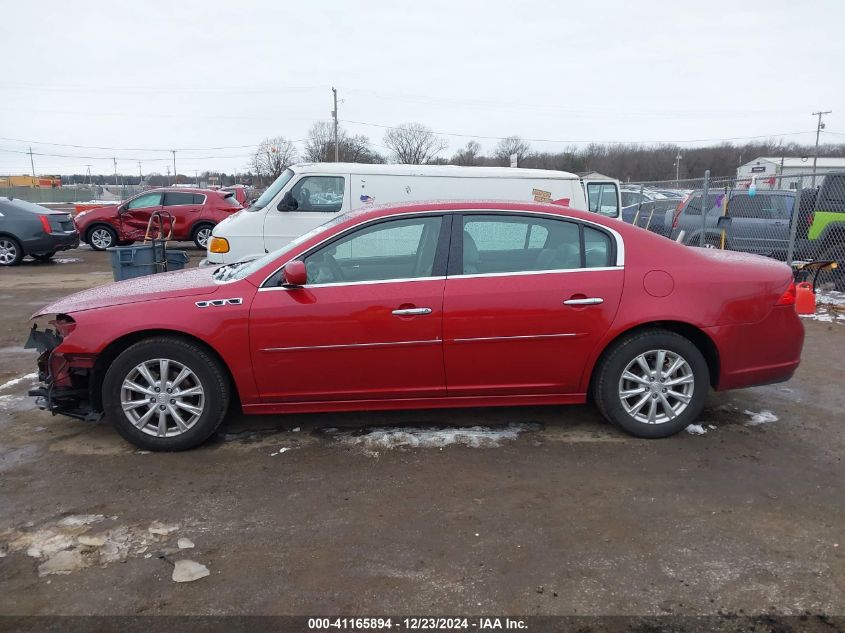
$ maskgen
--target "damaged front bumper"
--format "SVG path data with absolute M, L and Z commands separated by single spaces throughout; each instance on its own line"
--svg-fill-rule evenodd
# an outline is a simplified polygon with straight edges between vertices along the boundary
M 94 396 L 94 380 L 95 358 L 89 355 L 60 353 L 55 351 L 64 340 L 59 331 L 64 324 L 56 321 L 50 321 L 57 326 L 55 331 L 50 329 L 38 330 L 37 324 L 33 325 L 24 347 L 28 349 L 36 349 L 39 353 L 37 362 L 39 386 L 29 390 L 28 395 L 35 398 L 35 403 L 41 410 L 49 410 L 53 415 L 60 414 L 86 421 L 97 421 L 102 418 L 102 412 L 98 410 L 97 400 Z

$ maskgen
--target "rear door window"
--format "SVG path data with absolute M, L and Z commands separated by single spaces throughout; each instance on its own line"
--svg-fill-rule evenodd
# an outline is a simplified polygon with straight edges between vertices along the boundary
M 602 231 L 564 220 L 523 216 L 467 214 L 463 217 L 462 274 L 480 274 L 575 269 L 589 267 L 603 267 L 609 265 L 612 248 L 609 236 Z
M 166 192 L 164 198 L 164 206 L 173 206 L 192 205 L 197 204 L 196 199 L 196 194 L 188 192 Z

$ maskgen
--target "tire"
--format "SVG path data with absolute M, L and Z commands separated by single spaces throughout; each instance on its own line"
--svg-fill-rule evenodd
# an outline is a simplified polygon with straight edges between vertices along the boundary
M 214 225 L 205 223 L 196 226 L 192 231 L 191 237 L 198 249 L 206 250 Z
M 703 355 L 691 341 L 671 331 L 654 329 L 633 333 L 614 343 L 600 359 L 593 386 L 593 396 L 600 411 L 607 420 L 634 436 L 645 438 L 660 438 L 674 435 L 692 423 L 700 413 L 706 401 L 710 384 L 709 370 Z M 638 361 L 641 357 L 653 371 L 662 352 L 664 360 L 662 368 L 669 371 L 678 359 L 683 363 L 665 379 L 685 381 L 663 387 L 660 381 L 651 381 Z M 622 379 L 629 372 L 641 380 Z M 653 422 L 648 422 L 653 407 L 654 411 Z M 671 395 L 680 394 L 683 398 Z
M 50 253 L 31 254 L 31 257 L 35 260 L 39 262 L 49 262 L 55 256 L 56 252 L 48 252 Z
M 217 359 L 203 347 L 176 337 L 153 337 L 134 344 L 119 355 L 107 370 L 103 384 L 102 393 L 104 413 L 121 436 L 141 449 L 155 451 L 179 451 L 194 448 L 208 439 L 220 425 L 228 409 L 231 390 L 225 370 Z M 172 386 L 166 387 L 160 381 L 163 361 L 167 361 L 166 370 Z M 167 387 L 187 393 L 182 397 L 166 393 Z M 133 387 L 123 388 L 128 381 Z M 127 403 L 131 406 L 124 410 Z M 186 376 L 180 379 L 184 371 Z
M 94 250 L 103 251 L 118 244 L 118 237 L 116 231 L 107 225 L 99 224 L 91 227 L 86 234 L 86 241 Z
M 822 261 L 829 260 L 837 261 L 837 268 L 833 270 L 818 271 L 816 281 L 816 287 L 820 289 L 831 289 L 845 293 L 845 244 L 837 244 L 824 249 L 817 259 Z
M 0 235 L 0 266 L 13 266 L 19 264 L 23 257 L 23 251 L 19 242 L 13 237 L 5 235 Z

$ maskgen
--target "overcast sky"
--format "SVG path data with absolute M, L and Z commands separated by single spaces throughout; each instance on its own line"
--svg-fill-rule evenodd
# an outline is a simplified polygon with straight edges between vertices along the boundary
M 164 171 L 171 154 L 150 150 L 177 148 L 177 171 L 246 169 L 250 147 L 269 135 L 303 140 L 313 122 L 330 119 L 332 86 L 338 87 L 340 117 L 347 131 L 368 135 L 380 152 L 384 127 L 414 121 L 448 134 L 447 157 L 470 139 L 462 136 L 501 137 L 513 134 L 556 142 L 531 142 L 536 149 L 556 150 L 576 141 L 687 141 L 804 132 L 782 137 L 784 141 L 813 142 L 814 110 L 834 110 L 827 120 L 827 142 L 845 142 L 845 33 L 845 1 L 659 2 L 402 1 L 366 2 L 302 0 L 295 2 L 149 1 L 4 1 L 0 96 L 0 173 L 30 173 L 29 156 L 7 150 L 35 152 L 89 157 L 34 156 L 37 173 L 84 173 L 88 163 L 94 173 L 112 173 L 112 155 L 124 173 Z M 90 149 L 36 143 L 143 149 Z M 489 150 L 496 139 L 478 139 Z

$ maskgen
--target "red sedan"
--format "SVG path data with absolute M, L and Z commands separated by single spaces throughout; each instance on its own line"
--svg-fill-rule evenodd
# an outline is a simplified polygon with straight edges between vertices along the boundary
M 119 204 L 98 207 L 80 212 L 74 217 L 82 239 L 96 250 L 104 250 L 110 247 L 129 244 L 144 239 L 151 215 L 159 210 L 173 216 L 173 239 L 181 241 L 193 240 L 198 248 L 205 249 L 214 226 L 242 208 L 232 192 L 177 187 L 145 191 Z
M 636 436 L 654 438 L 672 435 L 696 420 L 711 388 L 723 390 L 788 380 L 799 365 L 804 329 L 795 311 L 791 272 L 785 265 L 763 257 L 687 247 L 616 220 L 553 205 L 491 202 L 441 202 L 369 209 L 337 217 L 282 249 L 250 262 L 157 275 L 153 285 L 146 279 L 130 280 L 77 293 L 43 308 L 34 317 L 55 313 L 55 332 L 33 329 L 30 344 L 40 348 L 39 369 L 43 386 L 31 392 L 47 410 L 94 421 L 105 415 L 126 439 L 148 450 L 181 450 L 199 445 L 216 430 L 235 396 L 246 414 L 511 405 L 552 405 L 584 403 L 590 393 L 606 418 Z

